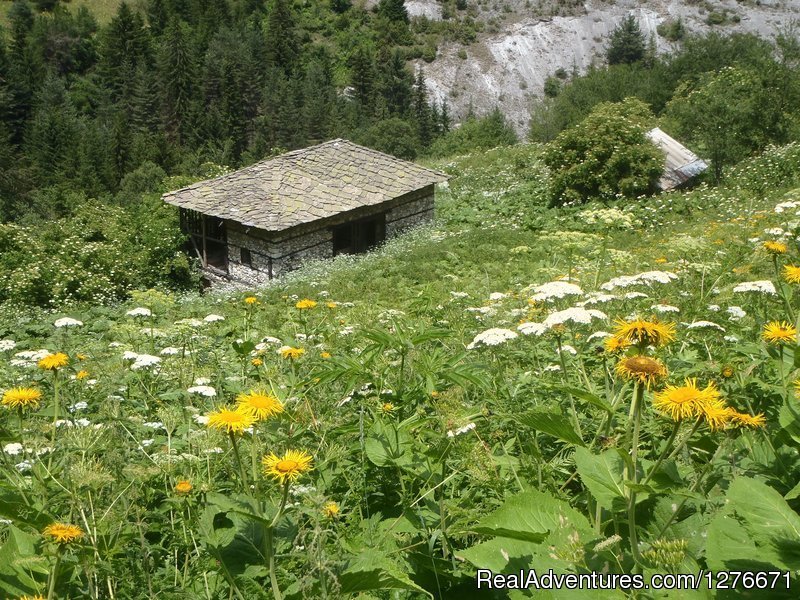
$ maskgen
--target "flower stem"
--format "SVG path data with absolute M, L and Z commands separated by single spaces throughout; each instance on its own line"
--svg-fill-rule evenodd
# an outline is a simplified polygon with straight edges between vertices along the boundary
M 54 406 L 54 414 L 51 438 L 51 450 L 48 457 L 48 472 L 52 465 L 52 458 L 55 451 L 55 446 L 57 423 L 59 415 L 59 405 L 60 401 L 59 394 L 59 374 L 57 369 L 53 373 Z
M 644 385 L 640 382 L 636 382 L 631 410 L 631 417 L 633 421 L 633 428 L 630 449 L 630 479 L 634 486 L 637 484 L 637 466 L 642 402 L 644 391 Z M 635 515 L 636 503 L 636 492 L 635 487 L 630 492 L 628 503 L 628 511 L 629 539 L 633 558 L 636 564 L 642 564 L 642 559 L 638 547 L 638 537 L 636 527 L 636 519 Z
M 57 552 L 55 563 L 52 570 L 50 575 L 50 579 L 48 587 L 48 591 L 47 600 L 54 600 L 56 596 L 55 595 L 55 590 L 58 573 L 62 556 L 62 549 L 60 545 Z
M 680 427 L 680 421 L 675 421 L 672 432 L 667 440 L 663 450 L 656 462 L 650 470 L 647 476 L 643 481 L 643 485 L 646 485 L 658 470 L 670 451 L 673 443 L 676 437 Z
M 280 505 L 278 510 L 270 525 L 268 526 L 266 534 L 266 549 L 269 567 L 271 586 L 275 600 L 282 600 L 282 596 L 277 579 L 275 565 L 275 557 L 273 541 L 274 529 L 283 513 L 288 497 L 290 482 L 288 478 L 284 483 L 283 493 Z
M 242 481 L 243 489 L 245 493 L 249 493 L 248 480 L 240 457 L 237 440 L 233 432 L 229 430 L 229 436 L 231 440 L 235 458 L 239 471 L 240 477 Z

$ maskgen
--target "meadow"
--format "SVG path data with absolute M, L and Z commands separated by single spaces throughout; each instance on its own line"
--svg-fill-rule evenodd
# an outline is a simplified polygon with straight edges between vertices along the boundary
M 437 194 L 437 221 L 361 258 L 343 257 L 310 265 L 269 288 L 202 295 L 140 290 L 126 304 L 65 306 L 55 309 L 0 307 L 0 595 L 4 598 L 397 598 L 792 598 L 800 563 L 800 421 L 797 320 L 800 301 L 800 146 L 775 147 L 733 169 L 724 184 L 623 202 L 547 209 L 539 146 L 530 143 L 431 163 L 454 176 Z M 732 590 L 709 589 L 705 577 L 699 590 L 475 590 L 477 569 L 508 573 L 533 568 L 564 573 L 660 574 L 726 570 L 747 572 Z

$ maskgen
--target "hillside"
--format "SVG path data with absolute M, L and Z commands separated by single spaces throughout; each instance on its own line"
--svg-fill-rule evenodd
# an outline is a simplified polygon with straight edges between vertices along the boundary
M 6 597 L 45 592 L 48 580 L 61 597 L 89 597 L 163 598 L 374 597 L 488 597 L 475 591 L 475 569 L 552 568 L 559 572 L 663 573 L 732 568 L 759 556 L 758 570 L 794 570 L 797 559 L 776 549 L 796 543 L 799 424 L 791 384 L 796 374 L 797 222 L 800 151 L 794 144 L 739 165 L 725 186 L 664 195 L 612 208 L 596 205 L 557 210 L 541 208 L 540 146 L 526 145 L 447 159 L 433 165 L 454 175 L 439 197 L 436 227 L 417 231 L 364 258 L 345 257 L 308 266 L 277 285 L 247 293 L 179 296 L 154 290 L 136 293 L 124 306 L 79 306 L 58 312 L 2 308 L 0 318 L 0 388 L 2 392 L 0 507 L 3 567 L 0 589 Z M 633 597 L 618 589 L 606 597 Z

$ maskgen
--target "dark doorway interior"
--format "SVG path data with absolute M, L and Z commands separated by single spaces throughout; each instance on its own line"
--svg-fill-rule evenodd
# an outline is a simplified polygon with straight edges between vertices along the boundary
M 181 226 L 183 231 L 189 234 L 192 246 L 205 267 L 213 267 L 227 272 L 228 262 L 227 237 L 224 220 L 181 208 Z
M 333 228 L 333 255 L 363 253 L 379 244 L 385 240 L 386 218 L 385 213 L 346 223 Z

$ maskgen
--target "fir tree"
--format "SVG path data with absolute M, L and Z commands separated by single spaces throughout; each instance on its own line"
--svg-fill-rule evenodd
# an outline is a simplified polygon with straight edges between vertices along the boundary
M 165 130 L 169 138 L 179 144 L 184 140 L 191 116 L 196 72 L 194 52 L 190 42 L 191 30 L 186 23 L 172 20 L 164 32 L 158 57 L 159 89 L 162 116 Z
M 267 48 L 267 54 L 273 65 L 279 67 L 288 75 L 293 73 L 298 56 L 299 50 L 295 32 L 294 20 L 290 6 L 287 0 L 274 0 L 266 21 L 266 29 L 265 33 Z
M 608 48 L 606 52 L 606 57 L 609 65 L 620 64 L 631 64 L 639 61 L 644 58 L 646 49 L 644 36 L 640 29 L 638 22 L 632 15 L 629 15 L 615 28 L 611 34 Z
M 395 48 L 388 60 L 380 61 L 379 86 L 381 95 L 385 99 L 388 115 L 403 117 L 409 113 L 410 109 L 414 78 L 412 74 L 406 67 L 405 60 L 400 50 Z
M 374 59 L 370 49 L 362 43 L 351 56 L 349 61 L 350 71 L 350 81 L 353 88 L 353 95 L 357 105 L 359 115 L 364 116 L 370 116 L 373 112 L 372 107 L 375 89 L 376 72 Z
M 427 93 L 424 74 L 421 68 L 417 74 L 415 82 L 414 91 L 413 111 L 416 124 L 419 143 L 423 149 L 428 147 L 432 141 L 434 133 L 434 125 L 432 121 L 430 108 L 427 98 Z
M 111 88 L 117 92 L 129 81 L 125 80 L 132 75 L 139 63 L 151 65 L 151 54 L 150 41 L 143 19 L 138 13 L 134 13 L 127 2 L 122 2 L 116 14 L 105 31 L 101 47 L 100 73 Z M 134 68 L 126 68 L 126 63 Z
M 379 15 L 385 17 L 391 21 L 400 21 L 407 24 L 409 22 L 409 18 L 407 10 L 404 4 L 404 0 L 380 0 L 377 6 L 377 11 Z

